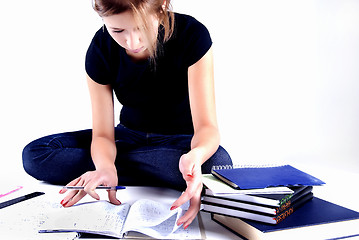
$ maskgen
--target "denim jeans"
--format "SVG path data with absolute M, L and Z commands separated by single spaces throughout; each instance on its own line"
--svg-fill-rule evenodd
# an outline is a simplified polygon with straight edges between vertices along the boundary
M 117 149 L 117 155 L 115 163 L 118 175 L 119 185 L 156 186 L 161 186 L 181 190 L 185 189 L 186 185 L 179 170 L 179 158 L 190 150 L 192 135 L 164 135 L 137 131 L 118 125 L 115 129 L 115 141 Z M 23 165 L 26 172 L 37 179 L 55 184 L 66 184 L 88 171 L 96 170 L 91 158 L 90 148 L 92 136 L 92 129 L 56 134 L 44 137 L 30 143 L 23 149 Z M 217 165 L 227 165 L 233 163 L 228 153 L 220 146 L 214 155 L 202 165 L 202 173 L 210 173 L 212 166 Z

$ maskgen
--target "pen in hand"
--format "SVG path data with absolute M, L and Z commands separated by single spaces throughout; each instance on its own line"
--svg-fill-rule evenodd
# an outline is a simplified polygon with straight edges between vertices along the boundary
M 127 188 L 123 186 L 99 186 L 97 187 L 96 188 L 96 189 L 100 189 L 113 190 L 119 190 Z M 64 186 L 63 189 L 74 190 L 82 190 L 85 188 L 82 186 Z

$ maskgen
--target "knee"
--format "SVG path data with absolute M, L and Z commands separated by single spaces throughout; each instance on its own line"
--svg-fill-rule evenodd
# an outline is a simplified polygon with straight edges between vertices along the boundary
M 211 158 L 210 158 L 203 164 L 202 169 L 202 173 L 206 174 L 210 173 L 213 166 L 224 165 L 233 165 L 232 160 L 228 152 L 221 146 L 219 146 L 219 147 L 215 153 L 213 154 Z
M 217 161 L 222 165 L 232 165 L 232 160 L 228 152 L 221 146 L 220 145 L 217 151 L 214 156 Z
M 39 162 L 40 162 L 39 154 L 38 154 L 40 146 L 39 147 L 36 140 L 30 143 L 25 146 L 22 152 L 22 159 L 24 170 L 30 175 L 36 178 L 39 178 L 35 175 L 37 175 Z
M 220 145 L 218 149 L 215 153 L 210 159 L 211 159 L 210 162 L 213 166 L 218 165 L 232 165 L 232 160 L 228 152 L 221 146 Z
M 22 161 L 24 170 L 30 175 L 35 178 L 39 180 L 45 180 L 43 175 L 47 175 L 50 170 L 49 168 L 50 160 L 55 154 L 55 150 L 58 149 L 58 146 L 54 146 L 53 141 L 48 137 L 42 137 L 42 138 L 35 140 L 31 142 L 25 146 L 22 152 Z
M 43 137 L 32 142 L 25 146 L 22 153 L 23 166 L 25 171 L 30 175 L 36 179 L 52 183 L 60 184 L 67 183 L 87 171 L 94 170 L 94 166 L 91 159 L 89 137 L 92 132 L 86 131 L 80 131 L 82 132 L 55 134 Z

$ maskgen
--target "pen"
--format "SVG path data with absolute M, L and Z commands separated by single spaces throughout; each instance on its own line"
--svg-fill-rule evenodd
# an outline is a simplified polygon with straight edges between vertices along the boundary
M 101 189 L 112 190 L 117 190 L 124 189 L 127 187 L 121 186 L 99 186 L 95 188 L 97 189 Z M 82 186 L 65 186 L 62 188 L 66 189 L 73 190 L 82 190 L 85 188 Z

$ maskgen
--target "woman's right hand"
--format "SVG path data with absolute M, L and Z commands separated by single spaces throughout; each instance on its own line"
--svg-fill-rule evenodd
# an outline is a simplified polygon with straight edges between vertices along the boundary
M 88 194 L 95 199 L 98 200 L 100 199 L 99 195 L 95 191 L 96 187 L 101 186 L 99 185 L 106 186 L 117 186 L 118 182 L 117 172 L 116 168 L 107 168 L 105 169 L 99 169 L 94 171 L 90 171 L 85 173 L 79 177 L 67 184 L 66 186 L 80 186 L 85 188 L 82 190 L 70 190 L 63 200 L 61 201 L 61 205 L 65 207 L 69 207 L 75 204 L 85 196 Z M 121 203 L 116 197 L 116 190 L 108 190 L 108 197 L 110 202 L 116 205 L 120 205 Z M 67 192 L 67 189 L 62 188 L 59 193 L 63 194 Z

